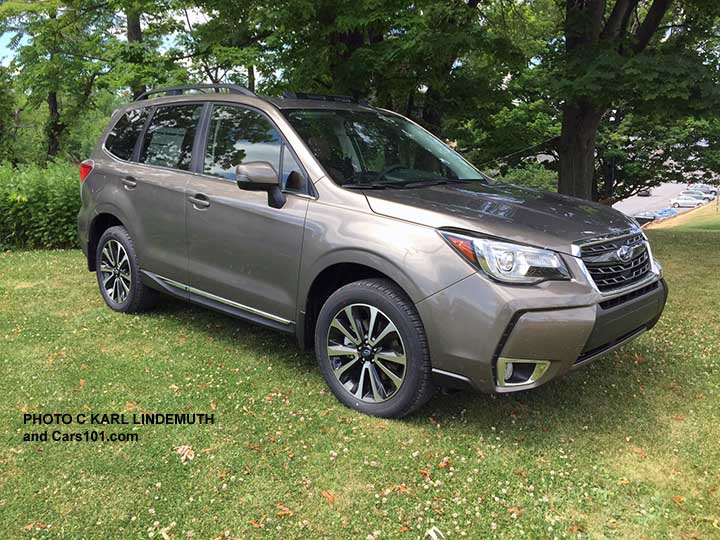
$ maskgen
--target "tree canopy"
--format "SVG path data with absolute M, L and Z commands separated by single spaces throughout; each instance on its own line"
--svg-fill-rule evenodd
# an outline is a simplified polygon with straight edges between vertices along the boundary
M 10 34 L 14 58 L 0 73 L 0 160 L 41 163 L 58 158 L 80 160 L 87 154 L 113 108 L 132 99 L 147 88 L 179 83 L 226 82 L 242 84 L 260 93 L 276 95 L 288 90 L 366 97 L 372 104 L 404 113 L 448 141 L 480 168 L 516 181 L 558 190 L 563 193 L 610 202 L 665 180 L 715 179 L 719 172 L 720 53 L 720 4 L 714 0 L 530 0 L 524 2 L 443 0 L 391 1 L 280 0 L 271 4 L 244 0 L 46 0 L 39 2 L 12 0 L 0 4 L 0 31 Z

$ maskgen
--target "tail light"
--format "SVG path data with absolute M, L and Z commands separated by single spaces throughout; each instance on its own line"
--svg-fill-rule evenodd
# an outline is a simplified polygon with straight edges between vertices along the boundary
M 85 181 L 87 177 L 92 171 L 94 167 L 94 160 L 86 160 L 81 162 L 79 166 L 79 173 L 81 181 Z

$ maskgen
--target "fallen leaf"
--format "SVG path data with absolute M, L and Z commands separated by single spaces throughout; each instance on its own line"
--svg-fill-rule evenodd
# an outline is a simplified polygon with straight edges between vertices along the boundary
M 33 528 L 34 527 L 38 529 L 44 529 L 48 528 L 42 523 L 43 522 L 37 521 L 22 527 L 23 530 L 28 531 L 32 530 Z
M 403 527 L 400 527 L 399 531 L 402 532 L 407 532 L 409 529 L 409 527 L 405 526 L 401 526 Z
M 137 407 L 137 402 L 131 401 L 133 402 L 130 402 L 126 403 L 126 409 L 129 413 L 130 412 L 134 411 Z
M 582 528 L 577 525 L 572 525 L 569 530 L 574 533 L 581 532 L 582 532 Z
M 262 528 L 265 520 L 265 516 L 262 516 L 259 521 L 251 520 L 249 524 L 256 528 Z
M 218 476 L 221 479 L 223 479 L 232 471 L 228 470 L 224 470 L 226 471 L 221 471 Z
M 618 482 L 619 484 L 623 485 L 627 485 L 631 482 L 629 480 L 625 478 L 621 478 Z
M 511 514 L 514 518 L 520 517 L 521 513 L 522 515 L 522 511 L 520 508 L 516 507 L 512 507 L 507 509 L 507 512 Z
M 329 491 L 325 490 L 322 491 L 322 496 L 327 499 L 330 504 L 333 505 L 334 505 L 335 498 L 334 497 Z
M 185 463 L 194 459 L 195 453 L 191 446 L 187 445 L 182 445 L 176 448 L 176 452 L 180 457 L 182 463 Z
M 440 468 L 446 468 L 450 467 L 451 463 L 447 457 L 443 457 L 441 461 L 438 466 Z
M 176 392 L 180 391 L 179 390 L 179 387 L 177 385 L 173 384 L 168 387 L 171 391 Z
M 678 421 L 682 421 L 686 419 L 687 418 L 683 415 L 676 415 L 672 416 L 672 419 Z
M 212 410 L 216 410 L 217 409 L 217 405 L 215 401 L 211 401 L 210 404 L 210 406 Z
M 424 469 L 420 469 L 419 472 L 419 473 L 423 475 L 426 481 L 429 481 L 430 479 L 430 473 L 428 470 Z
M 673 502 L 679 506 L 684 512 L 685 510 L 685 508 L 683 504 L 683 497 L 677 496 L 673 496 L 672 498 Z
M 636 454 L 642 457 L 642 458 L 646 458 L 648 454 L 647 455 L 647 451 L 642 448 L 638 447 L 632 447 L 632 451 Z
M 278 511 L 277 515 L 280 516 L 291 516 L 295 513 L 294 512 L 285 506 L 278 503 L 277 507 Z

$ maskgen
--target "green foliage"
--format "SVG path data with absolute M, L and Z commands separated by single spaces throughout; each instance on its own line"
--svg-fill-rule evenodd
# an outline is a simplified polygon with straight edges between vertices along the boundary
M 45 168 L 28 165 L 15 168 L 8 166 L 0 166 L 0 249 L 27 248 L 60 248 L 78 246 L 76 217 L 80 207 L 79 184 L 77 166 L 65 163 L 51 163 Z
M 636 36 L 652 2 L 642 0 L 617 34 L 576 47 L 567 47 L 567 5 L 591 8 L 598 3 L 565 3 L 549 0 L 522 2 L 455 0 L 358 0 L 283 0 L 273 3 L 238 0 L 108 0 L 54 0 L 39 2 L 13 0 L 0 3 L 0 30 L 11 35 L 15 58 L 7 70 L 0 69 L 0 162 L 43 164 L 48 158 L 78 161 L 87 156 L 112 110 L 146 87 L 198 82 L 231 82 L 254 86 L 259 93 L 277 95 L 288 90 L 368 97 L 373 105 L 392 109 L 415 119 L 445 140 L 452 140 L 473 163 L 506 171 L 519 168 L 524 181 L 539 173 L 549 182 L 549 171 L 529 170 L 525 164 L 541 155 L 553 158 L 552 169 L 558 169 L 563 150 L 559 145 L 564 106 L 579 101 L 599 118 L 596 150 L 593 196 L 619 199 L 660 181 L 680 180 L 700 169 L 705 177 L 719 174 L 720 62 L 718 28 L 720 4 L 714 0 L 674 2 L 642 52 L 635 52 Z M 606 24 L 619 1 L 606 2 L 598 23 Z M 615 176 L 614 191 L 610 193 L 611 170 Z M 53 93 L 58 100 L 53 113 Z
M 499 180 L 510 183 L 529 187 L 546 191 L 557 191 L 558 177 L 557 171 L 552 170 L 539 163 L 532 162 L 523 164 L 517 167 L 509 169 L 504 175 L 495 177 Z
M 12 91 L 10 75 L 6 69 L 0 66 L 0 163 L 12 157 L 13 125 L 13 107 L 14 97 Z

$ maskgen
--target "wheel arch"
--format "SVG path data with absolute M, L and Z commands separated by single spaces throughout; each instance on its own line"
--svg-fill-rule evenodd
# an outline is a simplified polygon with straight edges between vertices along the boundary
M 115 226 L 121 226 L 125 227 L 123 220 L 118 217 L 115 213 L 107 211 L 100 211 L 93 219 L 88 230 L 88 250 L 87 254 L 88 266 L 88 271 L 95 271 L 97 266 L 96 256 L 97 246 L 102 234 L 109 228 Z
M 298 315 L 297 336 L 301 346 L 305 349 L 312 348 L 316 322 L 320 310 L 329 296 L 339 288 L 352 282 L 364 279 L 375 278 L 387 279 L 395 285 L 412 301 L 416 301 L 421 296 L 415 285 L 398 269 L 391 265 L 385 264 L 380 264 L 371 257 L 369 261 L 366 253 L 362 260 L 356 253 L 343 258 L 329 262 L 313 273 L 314 277 L 308 283 L 300 297 L 299 305 L 301 310 Z

